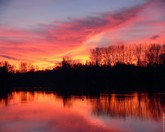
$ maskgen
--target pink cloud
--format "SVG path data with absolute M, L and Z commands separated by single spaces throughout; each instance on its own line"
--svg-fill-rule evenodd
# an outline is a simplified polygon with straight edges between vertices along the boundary
M 149 10 L 152 6 L 153 8 L 153 3 L 156 3 L 157 7 L 161 6 L 165 2 L 162 0 L 153 0 L 145 3 L 145 4 L 134 7 L 130 9 L 127 9 L 120 11 L 112 13 L 112 12 L 108 13 L 100 14 L 96 17 L 88 17 L 84 18 L 70 19 L 65 22 L 54 22 L 48 25 L 40 25 L 36 28 L 31 30 L 17 29 L 11 29 L 4 27 L 0 26 L 0 45 L 1 57 L 8 56 L 9 61 L 13 58 L 22 61 L 26 61 L 30 63 L 45 63 L 45 65 L 52 65 L 54 61 L 59 60 L 63 56 L 69 53 L 73 55 L 80 54 L 78 49 L 81 47 L 81 52 L 87 54 L 82 50 L 88 50 L 88 45 L 85 47 L 83 47 L 84 43 L 86 42 L 94 36 L 103 33 L 111 32 L 113 37 L 117 38 L 120 42 L 121 36 L 117 36 L 116 31 L 120 32 L 120 28 L 127 27 L 131 28 L 141 23 L 145 25 L 145 23 L 150 25 L 152 24 L 158 27 L 163 27 L 165 23 L 160 21 L 156 22 L 147 22 L 146 20 L 152 16 L 147 16 L 139 15 L 142 11 L 142 14 L 145 10 Z M 155 35 L 162 36 L 160 33 L 155 33 L 148 36 L 150 38 Z M 124 32 L 119 35 L 129 35 L 129 32 Z M 77 49 L 77 54 L 76 52 Z

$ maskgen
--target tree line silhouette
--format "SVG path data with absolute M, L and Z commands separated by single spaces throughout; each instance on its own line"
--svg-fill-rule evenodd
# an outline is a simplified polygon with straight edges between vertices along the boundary
M 112 45 L 108 47 L 91 49 L 90 52 L 90 61 L 85 64 L 80 63 L 76 63 L 69 57 L 64 57 L 60 65 L 56 67 L 52 70 L 46 70 L 40 71 L 34 66 L 21 61 L 19 71 L 15 71 L 15 67 L 6 62 L 0 62 L 0 79 L 1 81 L 0 86 L 1 86 L 0 90 L 3 91 L 16 87 L 26 87 L 30 90 L 35 90 L 36 87 L 49 87 L 49 90 L 56 90 L 59 92 L 67 93 L 72 92 L 86 93 L 95 92 L 100 92 L 114 90 L 164 90 L 165 84 L 165 44 L 155 44 L 145 45 L 141 44 L 137 45 L 124 45 L 122 44 L 118 45 Z
M 118 45 L 112 45 L 108 47 L 103 48 L 99 48 L 91 49 L 91 59 L 94 65 L 104 65 L 113 66 L 118 63 L 121 63 L 131 65 L 133 64 L 139 66 L 145 66 L 150 65 L 152 66 L 157 65 L 161 65 L 165 64 L 165 44 L 157 44 L 143 45 L 145 44 L 127 45 L 122 44 Z

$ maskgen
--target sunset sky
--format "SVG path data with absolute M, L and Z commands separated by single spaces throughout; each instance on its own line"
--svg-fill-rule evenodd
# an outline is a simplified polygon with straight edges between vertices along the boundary
M 82 62 L 88 60 L 89 56 L 89 49 L 97 47 L 102 47 L 118 43 L 130 44 L 139 43 L 165 43 L 165 0 L 0 0 L 0 61 L 6 60 L 12 64 L 18 65 L 20 61 L 38 65 L 40 68 L 52 66 L 59 61 L 61 61 L 63 56 L 70 56 L 74 59 Z

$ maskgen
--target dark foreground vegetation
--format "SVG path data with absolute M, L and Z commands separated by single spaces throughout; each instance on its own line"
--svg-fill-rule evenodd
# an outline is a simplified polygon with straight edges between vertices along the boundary
M 59 92 L 60 90 L 68 92 L 70 91 L 73 92 L 86 92 L 99 91 L 99 92 L 107 90 L 163 90 L 165 87 L 165 67 L 163 66 L 151 67 L 138 67 L 130 65 L 118 64 L 117 65 L 113 67 L 101 66 L 103 67 L 95 66 L 83 66 L 72 68 L 69 67 L 56 69 L 57 70 L 44 71 L 32 72 L 24 73 L 20 73 L 13 75 L 13 86 L 16 87 L 51 87 L 58 88 Z
M 98 48 L 91 50 L 91 62 L 84 65 L 79 63 L 74 63 L 69 59 L 64 58 L 60 66 L 53 69 L 54 70 L 37 71 L 33 70 L 29 71 L 26 70 L 25 64 L 21 66 L 22 72 L 12 72 L 11 73 L 12 69 L 8 64 L 1 66 L 0 71 L 0 81 L 1 79 L 0 88 L 0 93 L 5 92 L 11 90 L 15 88 L 25 88 L 23 90 L 35 90 L 39 87 L 46 88 L 42 90 L 50 90 L 57 91 L 63 93 L 86 93 L 112 91 L 159 91 L 164 91 L 165 85 L 165 45 L 151 45 L 148 49 L 143 47 L 140 45 L 129 50 L 129 48 L 122 45 L 116 47 L 112 46 L 105 48 Z

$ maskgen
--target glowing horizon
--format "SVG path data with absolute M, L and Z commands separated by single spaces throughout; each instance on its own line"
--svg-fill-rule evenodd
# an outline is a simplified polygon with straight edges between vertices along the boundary
M 26 62 L 34 65 L 38 65 L 40 69 L 50 67 L 55 65 L 55 63 L 61 61 L 63 56 L 71 56 L 72 59 L 84 62 L 89 59 L 89 49 L 97 47 L 103 47 L 121 42 L 125 44 L 136 43 L 165 43 L 165 4 L 164 0 L 139 0 L 138 2 L 135 0 L 124 0 L 121 2 L 113 0 L 108 1 L 90 0 L 78 1 L 68 0 L 58 0 L 54 1 L 50 0 L 45 1 L 43 0 L 31 0 L 27 1 L 19 0 L 4 0 L 0 2 L 0 20 L 1 18 L 0 27 L 0 61 L 6 61 L 17 66 L 21 62 Z

